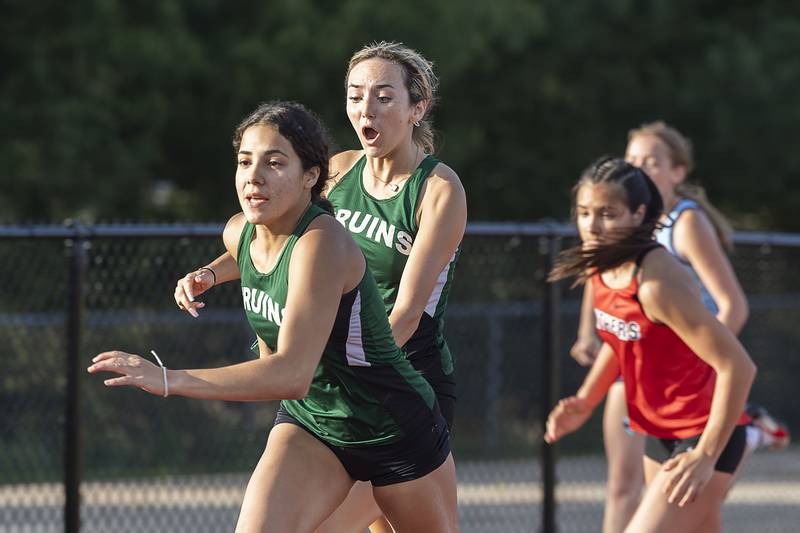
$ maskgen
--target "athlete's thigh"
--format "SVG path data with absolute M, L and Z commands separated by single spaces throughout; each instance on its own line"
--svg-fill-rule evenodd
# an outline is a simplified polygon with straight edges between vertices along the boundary
M 656 461 L 644 455 L 641 462 L 643 467 L 645 482 L 648 487 L 652 484 L 660 470 L 662 465 Z
M 375 520 L 381 516 L 382 512 L 375 501 L 372 491 L 372 486 L 369 482 L 357 481 L 351 489 L 344 502 L 317 528 L 316 533 L 362 532 Z
M 344 500 L 353 483 L 347 472 L 330 449 L 299 426 L 287 422 L 274 426 L 269 436 L 266 448 L 253 473 L 247 487 L 237 527 L 237 533 L 298 532 L 311 532 Z
M 631 533 L 693 532 L 713 514 L 718 512 L 733 477 L 729 474 L 716 471 L 695 501 L 683 507 L 668 503 L 668 494 L 663 493 L 668 479 L 668 473 L 661 470 L 661 465 L 645 456 L 645 472 L 648 479 L 648 485 L 641 503 L 626 530 Z
M 375 499 L 386 517 L 397 533 L 450 533 L 458 531 L 458 524 L 455 467 L 451 454 L 446 461 L 434 471 L 421 478 L 415 480 L 372 488 Z
M 645 436 L 627 432 L 623 423 L 627 413 L 623 383 L 619 382 L 612 385 L 606 400 L 603 422 L 603 434 L 609 474 L 609 483 L 614 485 L 627 487 L 638 492 L 641 488 L 644 482 L 642 467 L 642 458 L 644 454 Z

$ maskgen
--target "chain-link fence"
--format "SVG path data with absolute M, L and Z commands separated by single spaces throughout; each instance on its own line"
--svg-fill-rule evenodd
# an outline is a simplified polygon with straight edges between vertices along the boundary
M 215 287 L 204 299 L 208 304 L 196 320 L 177 310 L 172 297 L 176 279 L 222 252 L 219 226 L 196 226 L 0 227 L 0 348 L 3 352 L 0 431 L 0 533 L 66 531 L 99 532 L 212 532 L 233 530 L 248 475 L 261 454 L 276 408 L 276 403 L 241 403 L 153 397 L 132 389 L 109 390 L 85 372 L 92 355 L 112 347 L 143 354 L 154 348 L 172 368 L 220 366 L 255 356 L 249 349 L 253 336 L 242 312 L 237 284 Z M 606 486 L 599 415 L 582 430 L 559 444 L 557 466 L 551 449 L 542 445 L 542 419 L 555 397 L 575 391 L 585 372 L 566 355 L 576 331 L 580 292 L 544 285 L 543 278 L 555 250 L 575 243 L 571 229 L 561 225 L 470 225 L 448 309 L 447 336 L 457 360 L 458 403 L 453 440 L 459 480 L 459 510 L 463 532 L 599 531 Z M 760 369 L 751 397 L 798 429 L 800 414 L 793 408 L 795 376 L 800 375 L 800 236 L 740 234 L 732 260 L 751 303 L 751 317 L 741 337 Z M 800 500 L 800 454 L 791 451 L 754 457 L 725 507 L 728 531 L 794 531 Z

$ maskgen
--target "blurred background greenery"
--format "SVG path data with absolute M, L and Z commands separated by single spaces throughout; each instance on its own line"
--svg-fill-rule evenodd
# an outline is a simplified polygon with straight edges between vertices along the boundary
M 492 0 L 408 0 L 401 2 L 285 0 L 277 1 L 165 0 L 157 2 L 125 2 L 117 0 L 36 1 L 0 0 L 0 222 L 121 221 L 223 221 L 238 208 L 231 182 L 234 170 L 230 138 L 235 124 L 261 100 L 296 99 L 321 114 L 341 149 L 358 147 L 345 115 L 343 78 L 348 57 L 368 41 L 401 40 L 433 60 L 441 78 L 440 103 L 434 114 L 441 158 L 459 172 L 469 195 L 470 220 L 531 220 L 568 217 L 570 187 L 580 170 L 597 155 L 622 153 L 628 129 L 653 119 L 665 119 L 693 139 L 698 154 L 695 176 L 737 228 L 798 231 L 800 154 L 793 146 L 800 138 L 800 4 L 788 1 L 594 0 Z

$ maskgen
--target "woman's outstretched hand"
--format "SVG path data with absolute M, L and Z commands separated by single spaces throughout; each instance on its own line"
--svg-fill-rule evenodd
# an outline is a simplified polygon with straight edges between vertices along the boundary
M 563 436 L 576 430 L 582 426 L 592 414 L 592 409 L 588 406 L 587 401 L 583 398 L 574 396 L 561 399 L 549 415 L 546 426 L 545 441 L 551 444 L 557 441 Z
M 86 369 L 91 374 L 102 372 L 112 372 L 121 376 L 105 379 L 104 384 L 109 387 L 126 386 L 133 386 L 155 395 L 163 396 L 165 392 L 165 385 L 163 377 L 163 371 L 160 367 L 137 355 L 115 350 L 101 353 L 92 359 L 93 364 Z

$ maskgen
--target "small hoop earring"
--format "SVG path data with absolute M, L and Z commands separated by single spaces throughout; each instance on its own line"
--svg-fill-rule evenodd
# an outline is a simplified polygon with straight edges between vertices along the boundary
M 420 123 L 421 122 L 417 121 L 415 123 L 414 121 L 414 126 L 416 127 L 420 127 Z

